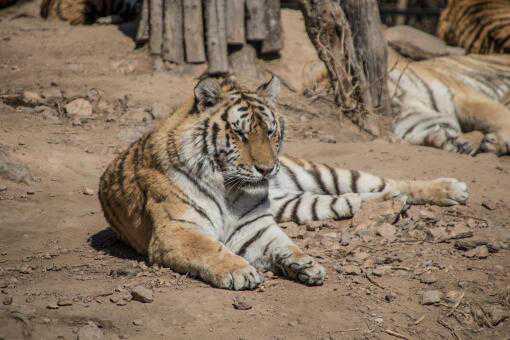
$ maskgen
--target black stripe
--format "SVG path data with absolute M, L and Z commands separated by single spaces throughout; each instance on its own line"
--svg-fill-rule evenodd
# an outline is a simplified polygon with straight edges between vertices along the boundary
M 425 88 L 428 95 L 433 108 L 435 111 L 439 112 L 439 110 L 437 106 L 437 103 L 435 99 L 434 94 L 430 86 L 411 69 L 409 68 L 408 70 Z
M 266 256 L 270 246 L 279 238 L 275 237 L 265 245 L 263 252 L 263 256 Z
M 301 193 L 294 197 L 295 198 L 290 199 L 281 206 L 280 207 L 275 217 L 275 219 L 277 222 L 281 221 L 281 219 L 288 205 L 302 196 L 305 193 Z
M 246 211 L 241 215 L 239 219 L 242 219 L 254 211 L 261 206 L 267 202 L 268 202 L 268 200 L 267 196 L 265 197 L 251 207 L 250 208 L 250 209 Z
M 302 200 L 302 197 L 299 197 L 292 210 L 291 217 L 291 221 L 292 221 L 298 224 L 301 224 L 301 220 L 299 218 L 298 214 L 298 210 Z
M 360 176 L 360 175 L 359 171 L 354 170 L 350 170 L 351 176 L 351 192 L 353 193 L 357 193 L 358 191 L 358 180 Z
M 349 209 L 349 213 L 350 215 L 348 216 L 352 217 L 353 215 L 353 208 L 351 203 L 348 198 L 344 198 L 345 201 Z
M 125 162 L 128 155 L 130 151 L 130 149 L 129 149 L 125 151 L 124 152 L 119 159 L 119 163 L 118 168 L 119 169 L 118 174 L 118 181 L 120 190 L 123 194 L 125 191 L 125 186 L 124 188 L 125 182 Z
M 338 175 L 335 169 L 334 169 L 327 165 L 325 165 L 326 167 L 330 172 L 332 176 L 334 184 L 335 190 L 335 194 L 337 195 L 341 194 L 341 192 L 339 186 Z
M 313 201 L 311 208 L 312 218 L 314 221 L 318 221 L 319 219 L 317 215 L 317 211 L 318 197 L 316 196 Z
M 281 164 L 281 165 L 286 171 L 293 182 L 298 189 L 300 191 L 304 191 L 301 185 L 297 179 L 296 174 L 286 165 L 282 163 Z
M 281 196 L 275 197 L 270 199 L 276 201 L 279 200 L 280 200 L 284 198 L 288 197 L 288 194 L 284 194 L 285 195 Z
M 214 227 L 214 225 L 212 221 L 204 210 L 193 202 L 181 196 L 174 192 L 173 191 L 173 195 L 179 200 L 186 205 L 187 205 L 197 212 L 198 214 L 204 218 Z
M 212 126 L 212 141 L 215 157 L 218 153 L 217 144 L 219 130 L 219 126 L 215 121 Z
M 226 244 L 232 239 L 234 235 L 240 231 L 240 230 L 254 222 L 255 222 L 263 218 L 273 216 L 270 214 L 264 214 L 249 220 L 238 226 L 236 228 L 228 237 L 226 241 L 224 243 Z
M 245 255 L 248 248 L 251 245 L 255 242 L 262 237 L 262 235 L 272 226 L 270 225 L 266 227 L 265 227 L 257 232 L 254 236 L 245 242 L 238 251 L 237 254 L 242 257 Z
M 441 117 L 437 117 L 435 116 L 433 117 L 429 117 L 422 119 L 417 122 L 412 126 L 407 129 L 402 136 L 402 139 L 404 139 L 411 133 L 421 124 L 429 121 L 434 120 Z
M 314 178 L 314 179 L 320 188 L 322 192 L 322 193 L 330 195 L 331 193 L 328 191 L 326 186 L 323 180 L 320 172 L 316 164 L 312 164 L 312 171 L 310 172 Z
M 335 219 L 340 221 L 341 217 L 335 209 L 334 207 L 336 204 L 339 198 L 337 197 L 336 197 L 331 201 L 330 205 L 330 209 L 333 213 L 335 215 Z
M 386 186 L 386 182 L 384 178 L 380 178 L 381 182 L 376 192 L 383 192 L 385 190 Z

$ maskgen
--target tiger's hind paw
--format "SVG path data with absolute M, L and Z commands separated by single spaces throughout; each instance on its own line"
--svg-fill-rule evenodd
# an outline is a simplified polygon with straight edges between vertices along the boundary
M 444 206 L 448 206 L 460 204 L 465 204 L 469 196 L 469 192 L 466 183 L 457 180 L 453 178 L 440 178 L 433 181 L 432 185 L 433 203 Z

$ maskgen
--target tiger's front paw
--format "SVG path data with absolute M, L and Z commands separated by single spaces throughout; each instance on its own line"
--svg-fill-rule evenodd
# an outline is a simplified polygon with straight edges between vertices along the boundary
M 469 196 L 468 188 L 466 183 L 457 180 L 453 178 L 440 178 L 432 181 L 431 194 L 431 199 L 432 203 L 439 205 L 445 206 L 449 206 L 459 204 L 465 204 Z
M 240 290 L 252 290 L 264 282 L 264 277 L 251 265 L 248 264 L 243 267 L 226 272 L 215 276 L 212 283 L 215 287 L 220 288 L 239 291 Z
M 293 255 L 282 261 L 280 268 L 283 274 L 294 280 L 310 286 L 322 285 L 324 281 L 326 276 L 326 272 L 323 266 L 315 262 L 313 258 L 307 255 L 295 256 Z

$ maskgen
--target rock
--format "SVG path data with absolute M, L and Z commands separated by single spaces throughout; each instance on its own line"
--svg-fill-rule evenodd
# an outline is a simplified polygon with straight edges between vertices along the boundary
M 131 290 L 131 295 L 133 299 L 134 300 L 145 303 L 150 303 L 154 301 L 153 296 L 153 294 L 151 290 L 146 288 L 140 285 L 135 287 Z
M 7 191 L 7 187 L 4 185 L 0 185 L 0 192 L 2 192 Z
M 51 319 L 46 317 L 42 317 L 41 320 L 42 323 L 47 325 L 51 323 Z
M 153 104 L 150 110 L 150 114 L 152 115 L 153 119 L 163 119 L 169 116 L 174 110 L 172 110 L 168 107 L 160 103 L 157 103 Z
M 97 89 L 93 88 L 87 91 L 87 98 L 91 105 L 96 106 L 100 101 L 102 96 L 101 95 Z
M 388 303 L 393 301 L 397 299 L 397 295 L 391 292 L 387 292 L 389 293 L 386 293 L 384 297 L 386 302 L 388 302 Z
M 86 187 L 85 187 L 82 192 L 84 195 L 91 196 L 95 194 L 95 191 L 90 188 Z
M 426 230 L 427 236 L 428 241 L 441 242 L 448 238 L 448 235 L 445 227 L 438 227 L 437 228 L 433 228 Z
M 77 337 L 78 340 L 94 340 L 103 339 L 104 337 L 103 331 L 94 323 L 90 321 L 87 325 L 83 326 L 78 330 Z
M 32 106 L 43 104 L 45 102 L 41 95 L 38 94 L 38 93 L 30 91 L 24 91 L 22 97 L 24 102 L 27 104 L 34 105 Z
M 319 138 L 319 140 L 320 142 L 333 144 L 337 143 L 336 139 L 332 136 L 326 135 L 324 135 Z
M 489 255 L 489 251 L 486 245 L 481 245 L 483 246 L 480 246 L 465 252 L 463 255 L 466 257 L 470 258 L 474 258 L 483 259 L 488 257 Z
M 93 112 L 93 108 L 90 102 L 82 98 L 78 98 L 66 104 L 64 108 L 67 114 L 70 118 L 79 120 L 91 118 Z
M 13 300 L 12 296 L 7 296 L 3 298 L 2 303 L 4 305 L 11 305 L 13 301 Z
M 454 246 L 456 249 L 464 251 L 470 250 L 482 245 L 487 245 L 489 241 L 483 240 L 457 240 L 459 241 L 455 241 Z
M 393 241 L 395 239 L 396 229 L 394 225 L 387 223 L 383 223 L 383 224 L 377 227 L 377 229 L 376 234 L 380 236 L 389 241 Z
M 429 291 L 424 291 L 422 295 L 422 299 L 421 304 L 424 305 L 430 305 L 435 304 L 440 302 L 443 295 L 440 291 L 436 290 L 427 290 Z
M 57 305 L 60 306 L 69 306 L 73 305 L 73 301 L 69 299 L 60 299 L 57 301 Z
M 235 297 L 233 303 L 233 307 L 237 310 L 248 310 L 252 309 L 252 305 L 249 304 L 244 298 L 240 297 Z
M 57 111 L 57 110 L 54 109 L 50 107 L 42 105 L 38 106 L 37 105 L 34 109 L 37 114 L 45 119 L 48 119 L 56 121 L 57 120 L 59 115 Z
M 342 272 L 347 275 L 359 275 L 361 274 L 361 270 L 358 266 L 350 265 L 346 265 L 342 267 Z
M 144 324 L 143 320 L 139 319 L 136 319 L 132 321 L 133 325 L 138 326 L 143 326 Z
M 32 273 L 32 269 L 31 267 L 27 265 L 24 265 L 19 268 L 19 272 L 23 274 L 30 274 Z
M 493 201 L 489 199 L 484 199 L 486 200 L 482 201 L 481 205 L 485 208 L 492 211 L 493 209 L 494 211 L 497 207 L 496 203 Z
M 429 272 L 424 272 L 420 277 L 420 282 L 426 284 L 431 284 L 437 282 L 437 280 L 438 280 L 436 276 Z
M 372 274 L 380 277 L 389 273 L 392 269 L 392 267 L 388 265 L 381 265 L 383 266 L 379 266 L 374 269 L 373 268 Z
M 352 240 L 353 237 L 352 234 L 347 231 L 344 231 L 343 233 L 342 231 L 340 243 L 342 246 L 348 246 Z
M 500 306 L 495 304 L 492 304 L 488 306 L 484 306 L 484 311 L 489 317 L 490 322 L 492 326 L 496 326 L 500 323 L 507 319 L 510 316 L 508 311 L 504 309 Z
M 128 121 L 139 122 L 146 122 L 151 120 L 152 116 L 143 108 L 130 108 L 129 111 L 122 115 L 122 120 Z
M 465 224 L 461 223 L 456 223 L 452 229 L 447 230 L 448 235 L 448 239 L 457 239 L 468 238 L 473 236 L 473 232 Z
M 47 102 L 49 101 L 54 102 L 59 99 L 63 99 L 63 93 L 62 93 L 61 89 L 56 86 L 52 86 L 41 90 L 41 95 Z
M 429 222 L 436 222 L 440 219 L 439 218 L 436 213 L 427 209 L 423 209 L 419 211 L 418 217 L 423 220 Z
M 55 303 L 51 303 L 47 305 L 46 308 L 54 310 L 59 308 L 59 306 Z
M 444 299 L 447 303 L 454 304 L 456 303 L 462 298 L 463 294 L 461 291 L 455 290 L 450 290 L 452 291 L 448 291 L 444 298 Z
M 363 230 L 369 230 L 385 223 L 392 224 L 396 222 L 401 214 L 406 208 L 406 197 L 400 197 L 395 199 L 383 201 L 382 202 L 375 200 L 364 202 L 359 210 L 355 213 L 351 224 L 355 227 L 356 233 L 358 233 Z

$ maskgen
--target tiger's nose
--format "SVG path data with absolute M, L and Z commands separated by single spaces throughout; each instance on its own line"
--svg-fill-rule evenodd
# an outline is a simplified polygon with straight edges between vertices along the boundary
M 262 176 L 266 177 L 267 176 L 273 171 L 274 167 L 275 166 L 254 165 L 256 166 L 254 166 L 258 173 L 259 172 Z

